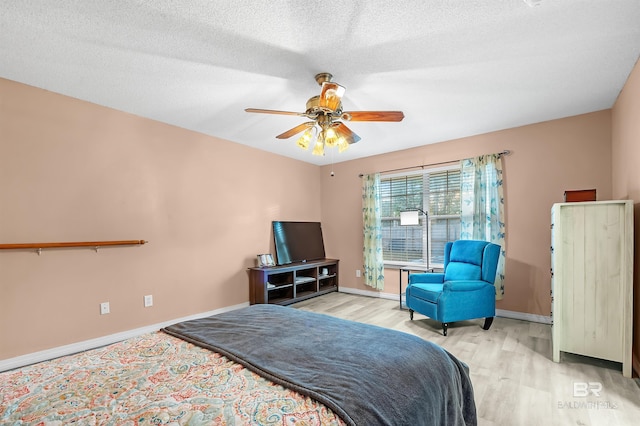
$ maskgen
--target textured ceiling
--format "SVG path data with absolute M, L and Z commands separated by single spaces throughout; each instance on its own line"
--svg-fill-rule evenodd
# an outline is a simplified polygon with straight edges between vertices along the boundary
M 78 0 L 0 0 L 0 77 L 8 79 L 316 164 L 348 160 L 612 107 L 640 53 L 640 0 L 531 0 L 535 8 L 520 0 L 434 0 L 384 1 L 374 0 L 331 2 L 283 0 L 84 1 Z M 343 101 L 344 110 L 403 110 L 406 119 L 399 123 L 351 122 L 348 126 L 363 139 L 345 152 L 318 157 L 296 147 L 294 138 L 282 142 L 274 136 L 306 120 L 300 117 L 245 113 L 247 107 L 303 112 L 307 99 L 320 92 L 313 76 L 320 72 L 332 72 L 334 80 L 347 88 Z

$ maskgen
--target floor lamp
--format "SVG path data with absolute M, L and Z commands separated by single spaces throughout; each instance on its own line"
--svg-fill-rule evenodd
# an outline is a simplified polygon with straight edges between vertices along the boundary
M 424 214 L 426 219 L 428 219 L 428 213 L 420 209 L 411 210 L 400 212 L 400 226 L 415 225 L 419 225 L 419 213 Z M 427 236 L 426 234 L 426 251 L 427 249 L 426 258 L 426 269 L 429 270 L 429 236 L 428 234 L 429 230 L 429 226 L 427 222 L 426 227 Z

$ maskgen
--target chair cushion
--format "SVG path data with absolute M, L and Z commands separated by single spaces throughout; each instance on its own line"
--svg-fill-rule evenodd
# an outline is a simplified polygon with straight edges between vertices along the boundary
M 443 284 L 420 283 L 418 284 L 412 284 L 409 291 L 412 297 L 421 299 L 426 300 L 433 303 L 437 303 L 439 298 L 442 293 L 443 288 Z
M 444 281 L 444 273 L 413 273 L 409 275 L 409 281 L 408 279 L 409 284 L 420 283 L 437 283 L 442 284 Z
M 449 257 L 449 262 L 446 266 L 445 275 L 445 281 L 460 280 L 477 280 L 481 279 L 483 254 L 485 248 L 488 243 L 484 241 L 472 240 L 457 240 L 452 245 Z
M 482 289 L 489 286 L 493 287 L 492 284 L 486 282 L 482 280 L 466 280 L 462 281 L 448 281 L 444 283 L 443 287 L 443 291 L 456 292 L 463 292 L 476 291 Z M 496 291 L 493 288 L 492 291 Z
M 481 280 L 481 267 L 477 265 L 469 263 L 459 262 L 450 262 L 447 266 L 445 273 L 445 281 L 473 280 Z
M 488 242 L 476 240 L 458 240 L 453 243 L 450 254 L 450 261 L 455 262 L 462 262 L 480 265 L 482 261 L 483 252 Z

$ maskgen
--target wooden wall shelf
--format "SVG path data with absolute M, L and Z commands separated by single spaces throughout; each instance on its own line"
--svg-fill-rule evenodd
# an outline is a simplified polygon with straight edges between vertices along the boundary
M 61 248 L 67 248 L 90 247 L 96 249 L 96 250 L 101 247 L 116 246 L 143 245 L 149 242 L 148 241 L 142 240 L 119 240 L 115 241 L 101 241 L 79 242 L 59 242 L 35 243 L 0 244 L 0 250 L 21 250 L 36 249 L 39 254 L 42 249 Z

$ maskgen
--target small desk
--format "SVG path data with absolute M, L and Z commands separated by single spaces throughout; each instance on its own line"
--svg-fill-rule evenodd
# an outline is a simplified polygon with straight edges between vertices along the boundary
M 429 268 L 418 266 L 413 266 L 409 267 L 404 267 L 399 269 L 399 306 L 400 310 L 403 310 L 402 297 L 404 293 L 402 291 L 402 282 L 403 272 L 407 272 L 407 284 L 409 279 L 409 275 L 413 272 L 419 272 L 423 273 L 427 272 L 432 273 L 434 272 L 435 268 Z

